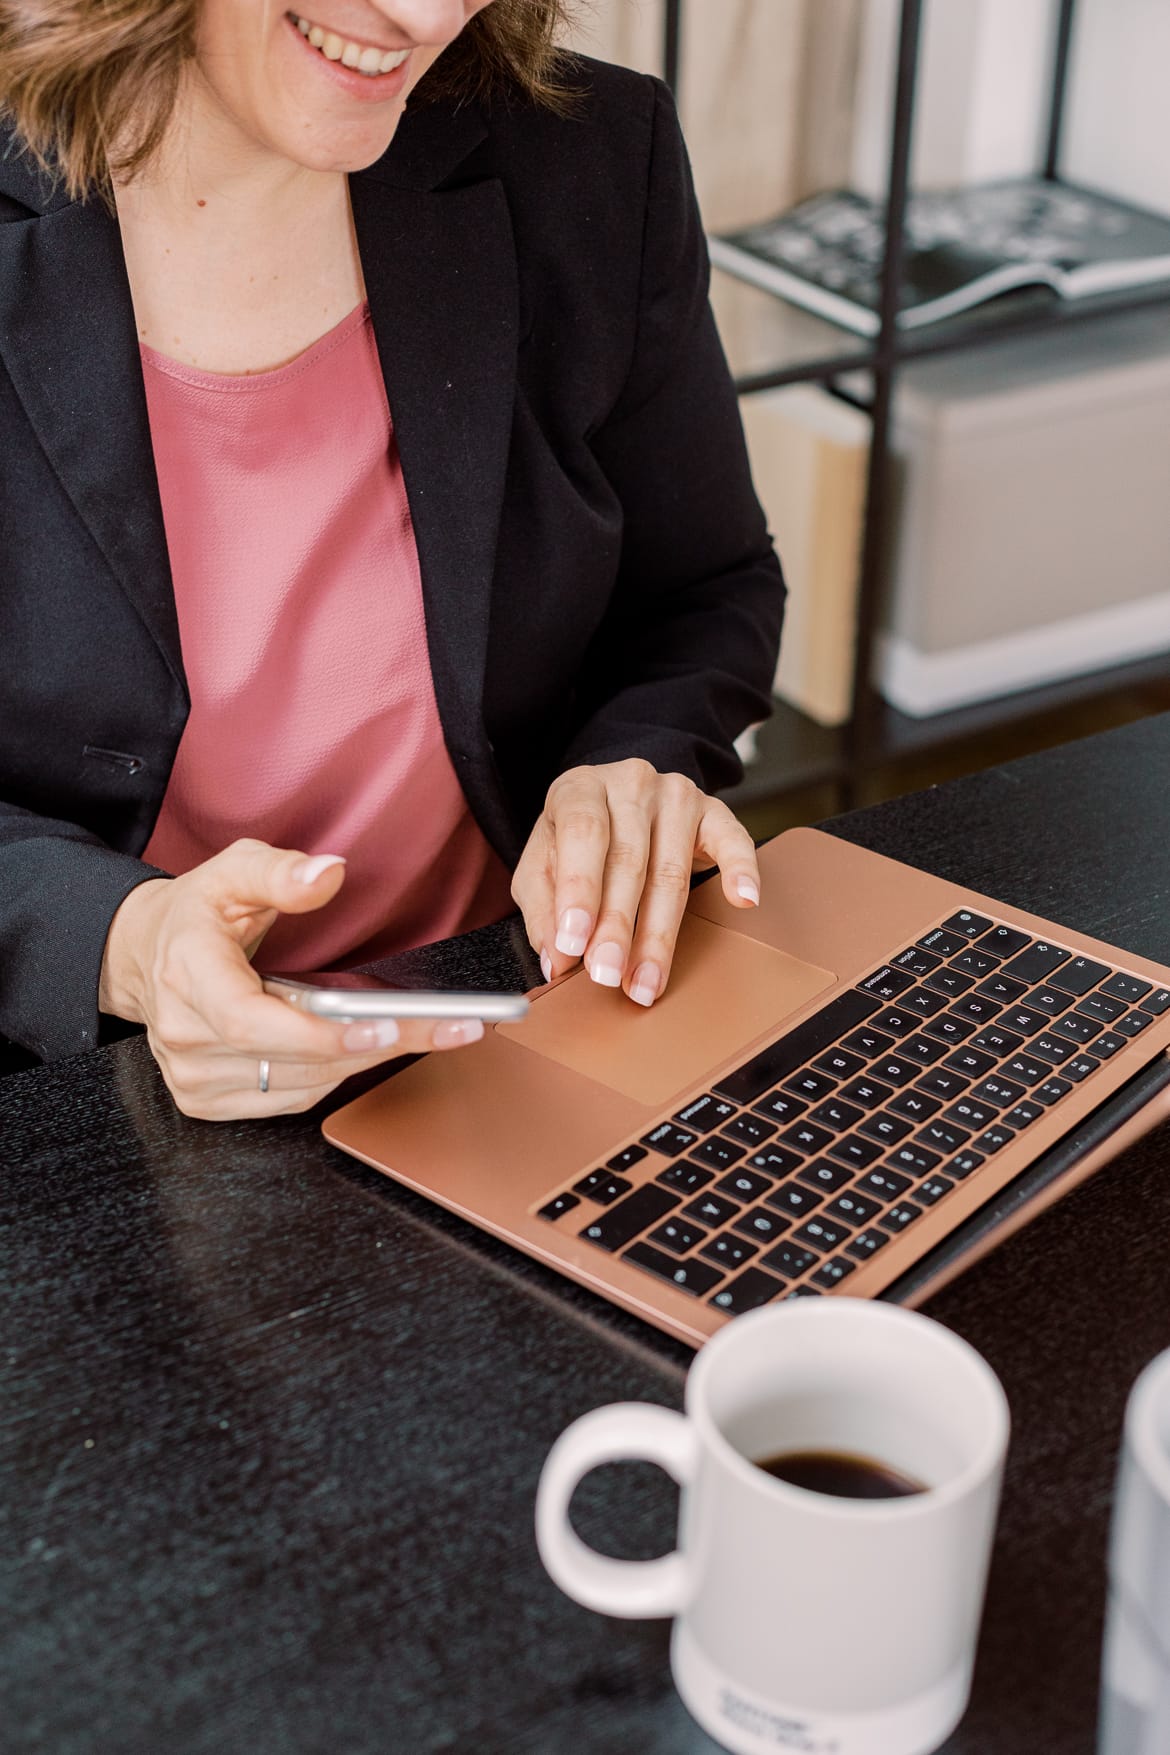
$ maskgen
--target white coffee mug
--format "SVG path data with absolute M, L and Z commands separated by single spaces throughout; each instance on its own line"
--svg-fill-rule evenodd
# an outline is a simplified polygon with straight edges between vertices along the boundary
M 1170 1350 L 1153 1360 L 1136 1380 L 1127 1404 L 1110 1537 L 1109 1590 L 1104 1646 L 1099 1745 L 1100 1755 L 1166 1755 L 1170 1748 Z
M 642 1404 L 619 1404 L 592 1411 L 562 1433 L 546 1460 L 537 1495 L 536 1532 L 542 1561 L 560 1588 L 585 1606 L 618 1617 L 674 1615 L 671 1670 L 686 1707 L 709 1734 L 737 1755 L 928 1755 L 955 1727 L 967 1702 L 1009 1428 L 1007 1399 L 988 1364 L 941 1324 L 895 1307 L 836 1296 L 783 1302 L 737 1318 L 705 1345 L 688 1373 L 684 1415 Z M 682 1485 L 679 1550 L 648 1562 L 619 1561 L 595 1553 L 572 1532 L 567 1512 L 577 1482 L 600 1463 L 637 1459 L 657 1462 Z M 803 1450 L 863 1455 L 924 1483 L 925 1490 L 903 1498 L 845 1499 L 791 1485 L 755 1466 L 761 1459 Z

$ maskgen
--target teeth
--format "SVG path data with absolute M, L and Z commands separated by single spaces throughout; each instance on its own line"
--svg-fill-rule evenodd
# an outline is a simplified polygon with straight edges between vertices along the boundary
M 390 72 L 403 64 L 411 50 L 380 51 L 372 46 L 363 46 L 327 31 L 302 16 L 293 15 L 297 28 L 310 44 L 332 61 L 341 61 L 343 65 L 371 77 Z

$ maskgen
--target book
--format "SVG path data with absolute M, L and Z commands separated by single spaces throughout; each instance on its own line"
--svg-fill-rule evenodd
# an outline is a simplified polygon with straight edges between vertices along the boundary
M 1045 285 L 1062 298 L 1071 299 L 1170 280 L 1170 219 L 1082 187 L 1031 176 L 908 197 L 899 322 L 907 330 L 942 320 L 1015 289 Z M 812 197 L 764 222 L 709 240 L 712 263 L 862 335 L 876 335 L 885 234 L 883 205 L 850 190 L 837 190 Z
M 843 724 L 850 715 L 859 572 L 871 423 L 867 415 L 818 386 L 806 384 L 762 392 L 741 399 L 741 408 L 754 483 L 775 539 L 789 588 L 779 662 L 774 683 L 775 693 L 824 725 Z

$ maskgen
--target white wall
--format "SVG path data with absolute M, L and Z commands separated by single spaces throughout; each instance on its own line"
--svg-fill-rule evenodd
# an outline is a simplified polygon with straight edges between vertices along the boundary
M 1068 93 L 1070 107 L 1063 170 L 1067 176 L 1170 214 L 1170 124 L 1167 113 L 1166 83 L 1170 68 L 1170 3 L 1166 0 L 1080 0 L 1076 17 L 1074 59 Z

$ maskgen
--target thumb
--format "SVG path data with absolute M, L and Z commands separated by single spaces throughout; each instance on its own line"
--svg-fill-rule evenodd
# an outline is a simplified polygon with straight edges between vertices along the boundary
M 344 882 L 345 864 L 344 856 L 328 854 L 309 856 L 297 850 L 275 848 L 256 840 L 238 840 L 202 867 L 206 899 L 229 923 L 269 909 L 288 914 L 312 911 L 332 900 Z

